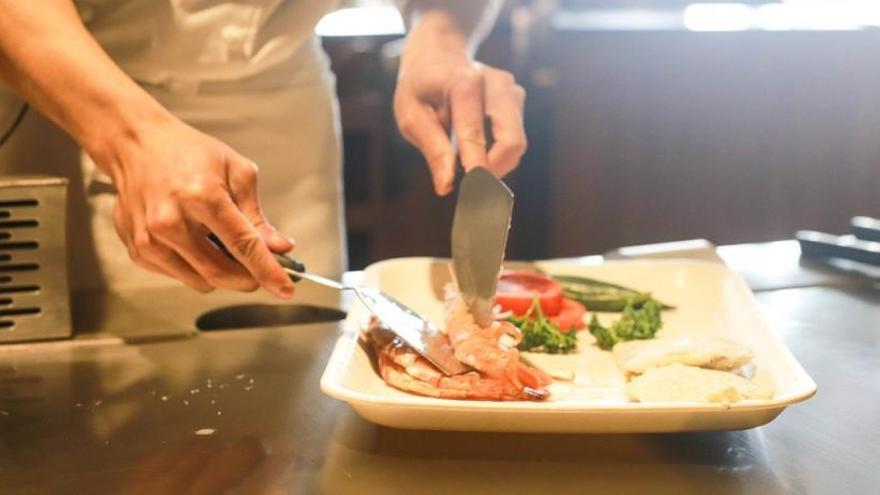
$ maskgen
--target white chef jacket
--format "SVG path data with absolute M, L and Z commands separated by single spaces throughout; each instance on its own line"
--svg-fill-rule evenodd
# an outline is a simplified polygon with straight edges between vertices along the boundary
M 75 0 L 83 22 L 116 63 L 175 115 L 202 131 L 225 142 L 260 166 L 260 195 L 265 214 L 278 229 L 297 240 L 296 254 L 311 270 L 331 276 L 340 275 L 345 263 L 342 217 L 340 128 L 332 73 L 313 29 L 319 19 L 335 7 L 336 0 Z M 70 247 L 72 287 L 80 289 L 160 286 L 177 282 L 134 266 L 113 227 L 112 213 L 115 197 L 109 183 L 89 159 L 43 117 L 32 111 L 0 153 L 0 173 L 23 172 L 55 173 L 71 177 Z

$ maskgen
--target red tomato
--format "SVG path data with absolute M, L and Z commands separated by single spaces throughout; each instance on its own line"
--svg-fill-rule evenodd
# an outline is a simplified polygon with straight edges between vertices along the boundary
M 556 315 L 549 318 L 563 333 L 579 329 L 584 326 L 583 318 L 587 311 L 583 304 L 571 299 L 565 298 L 562 301 L 561 311 Z
M 555 280 L 536 273 L 520 271 L 521 272 L 505 272 L 501 274 L 497 283 L 495 301 L 503 310 L 512 312 L 516 315 L 524 315 L 531 307 L 534 300 L 537 299 L 545 316 L 556 316 L 562 308 L 563 293 L 561 285 Z

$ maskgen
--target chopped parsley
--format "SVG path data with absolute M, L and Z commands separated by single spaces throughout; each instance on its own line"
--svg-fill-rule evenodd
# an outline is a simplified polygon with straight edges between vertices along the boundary
M 522 339 L 516 348 L 523 351 L 544 352 L 552 354 L 565 353 L 575 349 L 577 344 L 576 331 L 563 332 L 551 321 L 545 316 L 536 298 L 529 311 L 525 315 L 508 317 L 508 321 L 518 327 L 522 333 Z
M 649 298 L 636 308 L 632 301 L 627 302 L 620 319 L 612 323 L 610 327 L 605 327 L 600 324 L 594 313 L 588 327 L 590 332 L 596 339 L 598 346 L 604 350 L 610 350 L 617 342 L 641 339 L 649 339 L 654 337 L 656 333 L 662 326 L 661 312 L 662 304 L 653 299 Z

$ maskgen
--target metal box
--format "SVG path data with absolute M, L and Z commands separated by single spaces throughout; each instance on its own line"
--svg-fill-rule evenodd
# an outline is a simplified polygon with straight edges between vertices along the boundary
M 72 335 L 66 258 L 66 211 L 67 179 L 47 176 L 0 176 L 0 343 L 64 338 Z

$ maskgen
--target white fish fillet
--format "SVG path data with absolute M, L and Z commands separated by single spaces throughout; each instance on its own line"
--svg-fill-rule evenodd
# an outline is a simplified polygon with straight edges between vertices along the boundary
M 701 402 L 729 404 L 748 399 L 768 399 L 773 397 L 774 389 L 768 386 L 760 386 L 738 375 L 732 373 L 677 364 L 648 369 L 645 373 L 634 378 L 626 386 L 626 392 L 629 398 L 641 402 Z
M 716 337 L 699 336 L 682 338 L 657 338 L 650 340 L 638 340 L 620 343 L 614 346 L 613 353 L 620 368 L 625 372 L 635 374 L 643 373 L 651 368 L 677 363 L 692 366 L 721 370 L 731 370 L 739 368 L 749 363 L 753 357 L 752 351 L 746 346 L 730 340 Z

